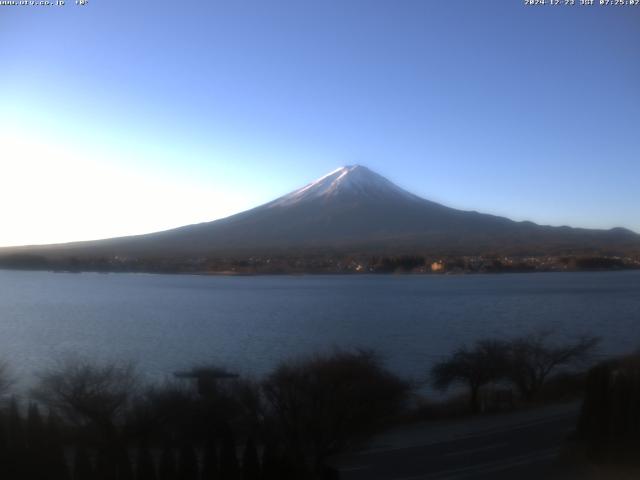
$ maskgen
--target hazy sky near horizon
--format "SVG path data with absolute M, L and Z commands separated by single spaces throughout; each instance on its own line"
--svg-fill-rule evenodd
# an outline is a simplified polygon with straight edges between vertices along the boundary
M 344 164 L 363 164 L 418 195 L 452 206 L 546 224 L 606 228 L 621 226 L 640 231 L 640 6 L 525 6 L 523 1 L 257 0 L 195 2 L 92 0 L 81 7 L 68 0 L 66 7 L 0 6 L 0 179 L 0 246 L 81 240 L 148 232 L 219 218 L 274 199 Z

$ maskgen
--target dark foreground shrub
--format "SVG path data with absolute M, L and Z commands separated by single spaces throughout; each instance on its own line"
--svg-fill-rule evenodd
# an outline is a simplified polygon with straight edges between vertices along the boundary
M 371 351 L 337 351 L 329 355 L 321 355 L 306 359 L 283 363 L 265 381 L 263 388 L 270 412 L 273 416 L 289 457 L 297 464 L 305 464 L 316 471 L 324 467 L 326 458 L 349 447 L 375 432 L 390 417 L 398 413 L 407 399 L 410 389 L 409 385 L 383 367 L 378 357 Z
M 637 454 L 640 450 L 640 354 L 617 360 L 601 363 L 590 370 L 587 377 L 585 397 L 578 426 L 578 438 L 586 444 L 589 458 L 598 461 L 632 462 L 640 464 L 640 460 Z

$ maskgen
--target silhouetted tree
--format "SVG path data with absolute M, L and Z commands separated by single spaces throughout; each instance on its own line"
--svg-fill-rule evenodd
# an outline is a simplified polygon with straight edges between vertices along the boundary
M 129 456 L 128 451 L 124 446 L 119 446 L 115 452 L 117 461 L 117 476 L 118 480 L 133 480 L 134 476 L 131 460 Z
M 242 469 L 243 474 L 242 476 L 243 480 L 260 480 L 260 465 L 256 446 L 251 436 L 247 441 L 243 454 Z
M 4 411 L 0 410 L 0 478 L 8 478 L 9 474 L 8 464 L 9 460 L 8 444 L 8 440 L 6 424 L 6 416 Z
M 227 382 L 226 395 L 229 414 L 224 417 L 227 421 L 231 420 L 242 429 L 249 431 L 257 431 L 264 422 L 265 411 L 264 398 L 261 391 L 261 384 L 249 378 L 240 378 Z
M 178 463 L 178 476 L 180 480 L 198 480 L 198 459 L 192 443 L 185 441 L 181 447 L 179 452 Z
M 59 422 L 57 416 L 50 410 L 45 427 L 46 431 L 47 457 L 47 463 L 48 469 L 47 480 L 67 480 L 69 477 L 69 470 L 65 456 L 63 445 L 62 437 L 60 433 Z
M 90 424 L 99 429 L 107 441 L 112 441 L 117 435 L 117 427 L 121 421 L 137 384 L 137 376 L 132 365 L 128 363 L 108 363 L 100 364 L 80 359 L 68 359 L 57 366 L 42 374 L 39 383 L 34 390 L 35 397 L 71 421 L 83 425 Z
M 28 469 L 29 477 L 36 479 L 47 478 L 49 471 L 47 457 L 48 453 L 47 451 L 46 432 L 42 418 L 37 405 L 33 403 L 29 405 L 27 420 L 26 434 L 28 457 Z
M 92 462 L 87 449 L 82 446 L 76 447 L 73 466 L 73 480 L 93 480 L 95 474 Z
M 96 476 L 99 480 L 130 480 L 133 476 L 130 460 L 126 453 L 122 431 L 127 410 L 137 386 L 137 376 L 132 365 L 128 363 L 100 363 L 79 359 L 68 358 L 41 375 L 39 383 L 33 391 L 37 399 L 46 404 L 65 419 L 86 429 L 90 429 L 98 435 L 99 445 L 95 468 Z
M 27 449 L 25 425 L 20 410 L 17 400 L 13 398 L 10 403 L 7 422 L 7 452 L 6 467 L 8 471 L 8 478 L 24 478 L 27 474 Z
M 12 398 L 9 408 L 8 425 L 8 432 L 10 448 L 16 451 L 18 450 L 23 451 L 26 447 L 26 442 L 25 427 L 18 403 L 16 399 Z
M 604 362 L 591 368 L 587 376 L 585 397 L 578 425 L 578 436 L 587 445 L 587 454 L 591 459 L 599 461 L 631 462 L 637 465 L 640 446 L 640 354 Z
M 587 360 L 599 343 L 599 338 L 591 336 L 584 336 L 572 342 L 557 344 L 552 343 L 550 339 L 550 332 L 537 332 L 527 336 L 518 338 L 509 342 L 508 370 L 507 374 L 518 390 L 525 401 L 533 400 L 551 373 L 559 368 L 569 366 Z
M 27 420 L 27 442 L 30 450 L 35 449 L 40 450 L 44 448 L 45 438 L 45 432 L 44 423 L 37 404 L 31 403 L 29 406 Z
M 118 461 L 114 454 L 113 449 L 106 445 L 97 450 L 95 468 L 95 476 L 97 480 L 118 480 Z
M 136 480 L 157 480 L 155 465 L 150 451 L 146 444 L 143 444 L 139 446 L 137 453 L 136 468 Z
M 128 422 L 141 438 L 146 438 L 155 433 L 170 439 L 176 436 L 194 438 L 198 426 L 199 415 L 201 409 L 195 391 L 182 383 L 172 382 L 167 382 L 160 385 L 154 385 L 146 389 L 134 402 Z
M 224 425 L 222 429 L 220 460 L 220 476 L 222 480 L 239 480 L 239 468 L 237 456 L 235 439 L 232 431 L 228 425 Z
M 262 480 L 280 480 L 279 459 L 277 449 L 273 442 L 267 442 L 264 447 L 262 458 Z
M 177 480 L 177 471 L 175 457 L 173 449 L 169 445 L 165 445 L 162 451 L 160 458 L 158 473 L 158 480 Z
M 206 443 L 204 450 L 203 457 L 202 474 L 201 472 L 202 480 L 216 480 L 220 479 L 218 458 L 217 445 L 213 439 L 209 439 Z
M 472 412 L 476 413 L 480 411 L 480 402 L 479 393 L 482 386 L 505 377 L 507 373 L 506 367 L 508 358 L 508 345 L 504 342 L 493 340 L 480 340 L 471 348 L 461 347 L 449 358 L 435 364 L 431 370 L 431 379 L 434 386 L 440 390 L 446 390 L 453 384 L 460 383 L 465 385 L 469 388 L 470 398 L 470 407 Z
M 589 358 L 601 340 L 591 336 L 584 336 L 572 342 L 560 344 L 553 344 L 550 340 L 550 332 L 538 332 L 530 335 L 512 340 L 509 345 L 508 376 L 514 384 L 524 400 L 531 402 L 552 372 L 560 367 L 567 366 L 581 362 Z
M 296 362 L 283 363 L 265 381 L 263 390 L 273 416 L 285 442 L 287 455 L 297 467 L 308 464 L 313 469 L 320 469 L 329 455 L 336 453 L 374 433 L 386 419 L 396 414 L 403 406 L 410 389 L 408 384 L 384 368 L 376 355 L 370 351 L 337 351 L 332 354 L 316 356 Z
M 100 480 L 133 480 L 133 470 L 127 449 L 106 443 L 98 449 L 96 458 L 95 473 L 96 478 Z

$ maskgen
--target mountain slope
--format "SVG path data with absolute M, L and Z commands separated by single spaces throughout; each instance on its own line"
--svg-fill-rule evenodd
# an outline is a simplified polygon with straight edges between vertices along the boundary
M 391 254 L 410 253 L 466 254 L 494 252 L 524 255 L 595 252 L 613 254 L 640 250 L 640 236 L 626 229 L 596 230 L 541 226 L 528 222 L 515 222 L 506 218 L 454 209 L 423 199 L 404 190 L 366 167 L 355 165 L 340 168 L 298 190 L 258 207 L 223 219 L 140 236 L 30 248 L 22 251 L 44 255 L 115 256 L 126 258 L 153 257 L 181 257 L 319 252 L 370 252 Z

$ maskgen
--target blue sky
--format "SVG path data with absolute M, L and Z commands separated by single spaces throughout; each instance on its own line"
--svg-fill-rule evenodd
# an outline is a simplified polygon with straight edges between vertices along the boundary
M 258 0 L 194 2 L 90 0 L 87 6 L 43 7 L 0 7 L 0 146 L 0 166 L 4 187 L 0 190 L 3 218 L 0 245 L 55 242 L 147 232 L 217 218 L 266 202 L 345 164 L 363 163 L 410 191 L 447 205 L 549 224 L 607 228 L 620 225 L 640 231 L 640 54 L 640 7 L 524 6 L 522 1 L 458 2 L 369 0 L 277 1 Z

